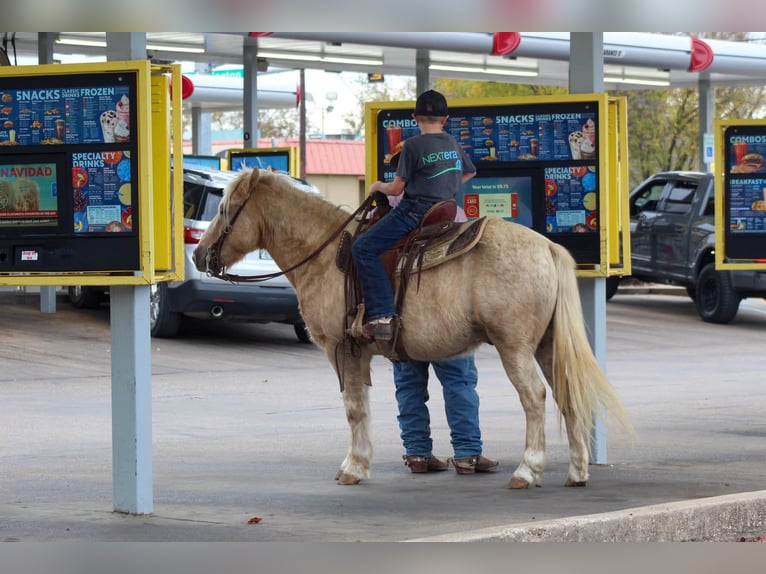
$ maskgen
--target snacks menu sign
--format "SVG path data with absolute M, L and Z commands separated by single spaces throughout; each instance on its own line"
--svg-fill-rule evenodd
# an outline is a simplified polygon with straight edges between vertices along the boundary
M 37 145 L 106 143 L 125 143 L 130 141 L 131 132 L 129 87 L 125 85 L 95 85 L 84 87 L 59 87 L 53 88 L 0 90 L 0 145 L 18 145 L 22 146 Z
M 514 107 L 452 108 L 444 129 L 458 141 L 474 162 L 558 161 L 567 160 L 592 160 L 596 159 L 597 110 L 595 104 L 556 104 L 554 108 L 550 105 L 539 104 Z M 418 125 L 411 116 L 411 110 L 387 110 L 381 113 L 379 131 L 382 136 L 383 164 L 388 164 L 390 157 L 400 149 L 406 139 L 419 133 Z
M 458 198 L 470 218 L 494 215 L 526 225 L 565 245 L 580 263 L 588 264 L 600 262 L 599 187 L 599 142 L 600 102 L 583 100 L 477 106 L 451 106 L 444 130 L 452 135 L 470 157 L 477 169 L 477 176 L 467 183 Z M 396 173 L 390 162 L 392 156 L 405 146 L 407 139 L 421 133 L 410 109 L 381 109 L 377 115 L 378 180 L 391 181 Z

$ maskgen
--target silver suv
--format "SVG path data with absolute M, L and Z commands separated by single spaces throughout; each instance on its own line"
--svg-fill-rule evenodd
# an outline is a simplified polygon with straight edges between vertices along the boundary
M 182 330 L 184 317 L 264 323 L 273 322 L 292 324 L 299 341 L 309 343 L 310 338 L 300 313 L 296 293 L 284 275 L 263 282 L 235 284 L 198 272 L 192 260 L 193 250 L 216 213 L 225 187 L 237 176 L 237 172 L 226 172 L 196 168 L 184 168 L 183 185 L 185 280 L 180 282 L 160 283 L 151 286 L 150 315 L 151 335 L 157 337 L 176 337 Z M 229 271 L 238 275 L 259 275 L 279 272 L 279 268 L 264 249 L 249 254 Z M 75 307 L 81 308 L 99 306 L 108 293 L 106 287 L 69 287 L 69 299 Z M 318 193 L 317 188 L 305 181 L 296 178 L 296 185 L 309 193 Z

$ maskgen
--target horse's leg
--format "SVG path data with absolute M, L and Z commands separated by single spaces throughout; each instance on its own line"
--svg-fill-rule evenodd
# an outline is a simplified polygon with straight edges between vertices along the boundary
M 351 433 L 351 443 L 347 454 L 341 465 L 336 477 L 339 484 L 350 485 L 359 483 L 361 478 L 369 478 L 372 454 L 372 445 L 369 429 L 370 414 L 369 403 L 370 355 L 362 349 L 361 356 L 354 356 L 347 352 L 335 368 L 343 370 L 344 389 L 342 394 L 344 406 Z M 335 366 L 336 354 L 332 351 L 327 353 L 331 363 Z
M 579 431 L 572 413 L 568 410 L 562 413 L 565 423 L 570 453 L 570 463 L 566 482 L 566 486 L 586 486 L 588 478 L 589 451 L 583 433 Z M 553 352 L 552 331 L 548 329 L 536 352 L 536 358 L 545 377 L 553 391 L 554 400 L 559 404 L 555 389 L 552 385 L 553 377 Z
M 511 481 L 507 484 L 507 488 L 516 489 L 524 489 L 541 480 L 545 462 L 545 407 L 546 389 L 538 374 L 532 352 L 528 350 L 515 351 L 511 345 L 503 345 L 495 339 L 492 339 L 500 354 L 503 365 L 508 376 L 518 393 L 526 418 L 526 430 L 525 447 L 523 459 L 514 472 Z

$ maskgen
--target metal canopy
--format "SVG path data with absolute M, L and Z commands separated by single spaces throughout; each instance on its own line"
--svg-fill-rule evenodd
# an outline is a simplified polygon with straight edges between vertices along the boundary
M 562 86 L 569 86 L 569 33 L 520 33 L 520 46 L 508 56 L 495 56 L 477 51 L 484 37 L 491 38 L 490 34 L 472 33 L 393 33 L 276 33 L 258 39 L 259 58 L 264 58 L 271 68 L 301 68 L 411 76 L 415 74 L 416 54 L 422 44 L 429 46 L 430 77 Z M 688 37 L 643 33 L 604 32 L 604 88 L 608 91 L 657 87 L 696 87 L 702 76 L 713 86 L 734 85 L 758 85 L 766 81 L 766 45 L 710 40 L 705 40 L 713 49 L 715 57 L 711 66 L 700 72 L 689 72 L 683 64 L 688 56 L 683 55 Z M 153 59 L 167 61 L 187 61 L 215 65 L 242 65 L 245 33 L 205 33 L 147 32 L 147 56 Z M 64 56 L 106 57 L 106 36 L 104 32 L 60 32 L 54 42 L 54 54 Z M 16 47 L 18 55 L 37 56 L 38 32 L 17 32 Z M 645 83 L 624 83 L 636 79 Z

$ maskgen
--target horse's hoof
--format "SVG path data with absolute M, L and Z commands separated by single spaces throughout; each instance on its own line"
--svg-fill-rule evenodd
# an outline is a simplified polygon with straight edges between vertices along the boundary
M 336 477 L 338 484 L 345 485 L 354 485 L 359 483 L 361 479 L 351 475 L 347 474 L 343 471 L 339 471 L 338 475 Z
M 506 486 L 507 489 L 527 489 L 529 486 L 529 482 L 521 478 L 517 477 L 513 477 L 509 483 Z
M 571 479 L 568 478 L 565 484 L 566 487 L 583 487 L 587 486 L 587 481 L 575 481 Z

